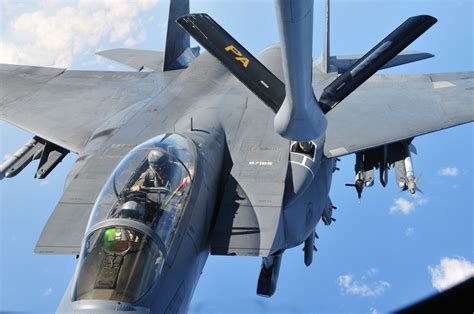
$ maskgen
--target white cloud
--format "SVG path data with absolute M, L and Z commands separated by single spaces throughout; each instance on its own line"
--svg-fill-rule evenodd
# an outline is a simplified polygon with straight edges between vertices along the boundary
M 145 24 L 138 19 L 138 15 L 156 5 L 159 0 L 137 0 L 133 1 L 99 0 L 80 0 L 73 2 L 50 0 L 37 2 L 37 8 L 30 12 L 24 12 L 12 18 L 6 29 L 2 31 L 0 46 L 1 51 L 0 62 L 18 64 L 30 64 L 47 66 L 66 67 L 70 65 L 75 57 L 84 53 L 104 41 L 115 43 L 131 47 L 138 44 L 146 39 Z
M 415 194 L 411 196 L 415 199 L 416 206 L 417 205 L 422 206 L 427 204 L 428 202 L 428 198 L 425 197 L 419 194 Z
M 26 7 L 26 3 L 16 2 L 18 1 L 4 0 L 0 0 L 0 9 L 2 18 L 8 17 L 15 14 L 20 11 L 22 10 Z
M 405 215 L 408 215 L 412 213 L 412 212 L 415 208 L 415 203 L 410 201 L 403 198 L 398 198 L 394 200 L 394 205 L 390 207 L 389 212 L 391 214 L 397 213 L 401 213 Z
M 412 227 L 408 227 L 405 232 L 405 235 L 408 237 L 410 237 L 414 235 L 415 231 L 416 230 Z
M 407 199 L 401 197 L 394 200 L 394 204 L 389 208 L 389 213 L 391 214 L 400 213 L 405 215 L 409 215 L 415 210 L 416 206 L 422 206 L 427 204 L 429 200 L 429 199 L 418 194 L 414 194 L 413 196 L 412 194 L 413 201 L 411 201 Z
M 455 167 L 445 167 L 447 168 L 443 168 L 439 170 L 438 171 L 438 175 L 443 176 L 455 176 L 459 175 L 459 168 Z
M 445 290 L 469 278 L 470 277 L 474 276 L 474 264 L 462 257 L 453 258 L 445 257 L 441 259 L 439 264 L 435 266 L 428 266 L 428 270 L 431 275 L 431 280 L 433 287 L 440 291 Z
M 135 37 L 131 36 L 124 42 L 124 46 L 129 48 L 137 45 L 141 43 L 146 40 L 146 32 L 144 29 Z
M 49 288 L 48 288 L 44 291 L 43 296 L 50 296 L 52 294 L 53 290 L 51 287 Z
M 370 268 L 367 272 L 367 276 L 371 277 L 375 276 L 379 272 L 377 268 Z
M 369 310 L 370 314 L 378 314 L 379 313 L 377 309 L 376 308 L 372 308 L 372 306 Z
M 353 280 L 353 276 L 348 274 L 346 275 L 342 275 L 338 277 L 338 283 L 341 288 L 341 292 L 344 294 L 357 295 L 363 297 L 376 297 L 382 295 L 386 289 L 390 288 L 390 283 L 383 281 L 378 281 L 370 283 L 366 283 L 362 281 L 357 281 Z

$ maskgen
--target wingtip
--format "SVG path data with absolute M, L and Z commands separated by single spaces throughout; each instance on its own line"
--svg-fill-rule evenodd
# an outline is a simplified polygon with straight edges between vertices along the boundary
M 115 49 L 110 49 L 98 51 L 95 52 L 96 55 L 99 55 L 103 57 L 106 57 L 106 54 L 113 51 L 117 51 L 122 49 L 124 48 L 113 48 Z

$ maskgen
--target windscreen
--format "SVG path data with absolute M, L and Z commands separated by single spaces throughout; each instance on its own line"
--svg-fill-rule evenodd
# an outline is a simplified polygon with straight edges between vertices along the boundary
M 131 303 L 135 302 L 147 292 L 157 277 L 163 264 L 163 256 L 157 245 L 152 239 L 136 229 L 120 226 L 109 226 L 95 231 L 87 237 L 82 255 L 74 293 L 74 301 L 85 300 L 112 300 Z

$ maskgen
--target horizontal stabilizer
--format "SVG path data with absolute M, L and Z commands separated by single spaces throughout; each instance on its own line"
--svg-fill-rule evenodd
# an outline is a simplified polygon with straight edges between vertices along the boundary
M 96 54 L 111 60 L 130 67 L 141 71 L 145 68 L 155 71 L 161 71 L 163 62 L 164 52 L 133 49 L 119 48 L 117 49 L 108 50 L 97 52 Z
M 283 83 L 271 72 L 210 17 L 206 14 L 192 14 L 181 17 L 177 21 L 178 24 L 215 57 L 224 64 L 229 71 L 243 83 L 268 106 L 276 113 L 280 107 L 285 97 L 285 88 Z
M 396 56 L 382 67 L 379 69 L 384 69 L 397 66 L 414 62 L 434 57 L 434 55 L 429 53 L 413 51 L 408 52 L 402 52 Z M 330 64 L 336 68 L 338 73 L 342 73 L 346 71 L 358 61 L 363 55 L 348 55 L 344 56 L 332 56 L 330 59 Z
M 355 63 L 335 80 L 325 88 L 320 97 L 320 103 L 325 113 L 333 108 L 379 70 L 437 22 L 437 19 L 428 15 L 422 15 L 409 18 Z

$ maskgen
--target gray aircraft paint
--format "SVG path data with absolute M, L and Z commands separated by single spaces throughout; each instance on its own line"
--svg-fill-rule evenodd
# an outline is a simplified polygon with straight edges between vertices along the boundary
M 119 312 L 134 309 L 139 312 L 180 312 L 187 308 L 209 253 L 236 255 L 280 256 L 284 250 L 299 245 L 313 235 L 315 227 L 320 219 L 327 224 L 331 223 L 332 203 L 328 196 L 333 172 L 336 166 L 336 157 L 403 140 L 434 131 L 473 121 L 474 113 L 471 100 L 474 81 L 474 73 L 461 73 L 410 75 L 375 75 L 326 116 L 328 125 L 324 136 L 313 138 L 315 149 L 312 156 L 292 150 L 293 142 L 278 135 L 274 128 L 275 114 L 228 72 L 224 66 L 208 53 L 201 54 L 187 68 L 160 73 L 162 53 L 125 50 L 113 50 L 100 54 L 138 69 L 146 67 L 157 71 L 144 73 L 68 71 L 64 69 L 1 65 L 0 118 L 79 155 L 66 181 L 63 195 L 43 231 L 35 249 L 36 253 L 79 254 L 90 212 L 101 189 L 117 164 L 136 146 L 160 134 L 173 133 L 183 134 L 195 142 L 197 154 L 196 181 L 178 231 L 179 236 L 169 253 L 170 257 L 160 278 L 143 298 L 134 305 L 112 301 L 87 301 L 71 302 L 72 281 L 59 307 L 59 311 Z M 259 54 L 259 60 L 283 82 L 287 76 L 279 46 L 271 46 Z M 317 96 L 336 76 L 338 71 L 322 72 L 316 61 L 312 68 L 312 86 Z
M 275 118 L 274 125 L 276 132 L 286 138 L 301 141 L 308 141 L 317 139 L 323 134 L 327 126 L 327 121 L 317 103 L 311 83 L 312 79 L 312 59 L 313 1 L 282 1 L 275 1 L 282 53 L 283 72 L 286 84 L 286 97 Z

